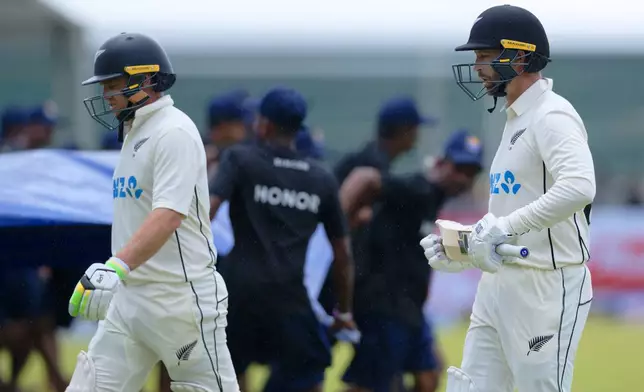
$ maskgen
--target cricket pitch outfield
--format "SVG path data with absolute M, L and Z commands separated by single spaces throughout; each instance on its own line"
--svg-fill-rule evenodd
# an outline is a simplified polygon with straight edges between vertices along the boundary
M 600 392 L 613 391 L 628 392 L 638 390 L 641 386 L 642 363 L 641 359 L 644 352 L 644 324 L 631 324 L 606 318 L 592 317 L 589 321 L 582 338 L 576 363 L 573 390 L 583 392 Z M 447 366 L 460 364 L 462 346 L 467 327 L 465 322 L 454 327 L 438 331 L 438 340 L 445 355 Z M 338 345 L 334 352 L 333 366 L 328 369 L 325 392 L 339 392 L 343 390 L 340 378 L 352 355 L 351 347 L 346 345 Z M 46 391 L 44 366 L 40 358 L 33 354 L 21 378 L 21 385 L 24 392 L 42 392 Z M 78 350 L 86 348 L 87 341 L 68 338 L 61 340 L 61 354 L 63 369 L 67 374 L 71 375 Z M 250 371 L 252 392 L 259 392 L 268 374 L 264 368 L 255 365 Z M 6 352 L 0 355 L 0 369 L 5 380 L 8 374 L 9 364 Z M 145 392 L 156 392 L 156 370 L 148 381 Z

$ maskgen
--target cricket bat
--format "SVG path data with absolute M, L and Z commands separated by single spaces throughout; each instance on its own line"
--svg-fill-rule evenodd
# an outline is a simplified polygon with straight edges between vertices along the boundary
M 473 229 L 472 225 L 466 225 L 453 221 L 440 219 L 435 222 L 439 229 L 443 241 L 443 245 L 445 249 L 445 253 L 449 259 L 454 261 L 465 262 L 469 261 L 468 252 L 469 241 L 470 235 Z M 508 244 L 501 244 L 496 247 L 496 251 L 500 256 L 515 257 L 525 259 L 529 256 L 529 251 L 527 247 Z

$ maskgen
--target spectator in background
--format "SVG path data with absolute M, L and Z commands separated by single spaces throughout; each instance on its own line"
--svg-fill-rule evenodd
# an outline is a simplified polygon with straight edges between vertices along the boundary
M 249 115 L 249 108 L 245 106 L 245 101 L 248 97 L 248 94 L 241 90 L 236 90 L 214 97 L 211 101 L 208 106 L 209 133 L 208 134 L 210 143 L 206 147 L 206 151 L 209 161 L 208 170 L 209 178 L 213 179 L 216 173 L 219 156 L 224 150 L 233 145 L 240 143 L 248 138 L 247 123 Z M 214 218 L 212 207 L 210 219 Z
M 310 130 L 307 126 L 303 126 L 296 135 L 295 140 L 295 146 L 296 150 L 308 157 L 319 160 L 324 160 L 324 148 L 322 144 L 315 139 Z
M 49 384 L 54 391 L 59 392 L 65 392 L 69 381 L 64 377 L 60 367 L 59 348 L 56 332 L 57 325 L 56 308 L 57 305 L 55 299 L 57 297 L 56 290 L 64 284 L 59 286 L 60 278 L 55 278 L 56 272 L 49 266 L 43 265 L 38 270 L 39 285 L 42 285 L 42 298 L 40 302 L 40 310 L 34 324 L 33 333 L 33 338 L 34 348 L 41 354 L 47 373 Z
M 3 111 L 1 119 L 0 152 L 8 152 L 12 151 L 23 150 L 27 143 L 26 137 L 24 130 L 28 120 L 28 112 L 22 108 L 13 106 L 15 107 L 8 107 Z
M 214 97 L 209 103 L 208 108 L 208 124 L 210 141 L 221 148 L 225 148 L 238 142 L 246 138 L 246 124 L 247 110 L 244 104 L 248 96 L 247 92 L 235 90 Z
M 5 268 L 0 276 L 0 330 L 4 344 L 10 354 L 12 363 L 9 381 L 8 390 L 12 392 L 16 391 L 19 378 L 34 344 L 34 337 L 37 333 L 36 322 L 42 313 L 42 301 L 44 297 L 44 285 L 39 272 L 39 268 L 12 264 Z
M 362 166 L 375 168 L 384 175 L 389 172 L 390 165 L 399 157 L 413 149 L 417 143 L 418 131 L 421 126 L 432 126 L 436 124 L 437 120 L 431 117 L 421 115 L 414 100 L 408 97 L 395 97 L 383 103 L 378 114 L 376 133 L 375 137 L 360 149 L 344 156 L 335 167 L 334 172 L 338 181 L 341 185 L 354 168 Z M 365 206 L 348 218 L 354 228 L 351 235 L 353 252 L 356 264 L 356 285 L 363 276 L 362 271 L 367 268 L 369 260 L 367 245 L 368 227 L 360 227 L 362 223 L 368 222 L 374 213 L 375 206 Z M 331 277 L 328 273 L 319 295 L 319 302 L 328 314 L 335 307 L 335 300 L 332 295 Z
M 49 147 L 51 145 L 53 133 L 58 121 L 58 109 L 55 103 L 50 100 L 42 105 L 31 109 L 28 112 L 28 116 L 27 123 L 24 130 L 26 141 L 25 149 L 36 149 Z
M 355 327 L 351 320 L 352 263 L 344 223 L 344 216 L 339 205 L 337 185 L 329 172 L 312 160 L 305 160 L 294 149 L 294 139 L 306 115 L 306 103 L 301 95 L 293 90 L 276 88 L 270 91 L 261 102 L 257 133 L 258 143 L 235 146 L 224 153 L 212 192 L 215 200 L 215 212 L 223 200 L 230 200 L 230 215 L 236 243 L 229 255 L 227 281 L 230 292 L 230 304 L 228 342 L 236 371 L 242 380 L 249 362 L 258 361 L 271 364 L 271 374 L 264 391 L 305 391 L 320 390 L 325 368 L 330 364 L 330 353 L 319 323 L 311 307 L 303 279 L 306 248 L 319 222 L 324 224 L 335 255 L 333 269 L 340 306 L 335 316 L 336 328 L 354 331 Z M 257 192 L 270 187 L 270 191 L 293 192 L 306 196 L 304 203 L 275 205 L 272 200 L 257 199 Z
M 56 284 L 52 279 L 53 271 L 49 266 L 43 265 L 37 269 L 38 282 L 31 283 L 42 295 L 39 305 L 38 313 L 32 329 L 34 347 L 41 354 L 45 364 L 50 384 L 56 392 L 64 392 L 67 386 L 67 382 L 64 378 L 59 366 L 58 347 L 56 336 L 56 321 L 55 304 L 52 300 Z M 27 120 L 23 131 L 25 139 L 24 149 L 39 149 L 51 146 L 53 133 L 58 122 L 58 108 L 54 102 L 48 101 L 41 105 L 32 108 L 27 111 Z
M 427 229 L 437 218 L 445 202 L 470 190 L 476 177 L 482 171 L 483 149 L 479 139 L 465 131 L 459 131 L 452 134 L 446 143 L 443 155 L 423 171 L 403 176 L 383 175 L 375 168 L 356 168 L 342 184 L 340 193 L 344 211 L 350 216 L 362 206 L 372 204 L 379 199 L 381 207 L 369 225 L 369 268 L 355 287 L 355 318 L 363 333 L 363 340 L 355 345 L 355 355 L 345 374 L 344 380 L 352 385 L 351 391 L 391 392 L 393 384 L 406 372 L 414 373 L 416 392 L 435 392 L 438 386 L 442 360 L 435 346 L 431 327 L 424 315 L 423 308 L 427 298 L 431 270 L 423 254 L 418 249 L 420 240 L 432 231 Z
M 0 295 L 2 307 L 0 311 L 0 321 L 3 337 L 12 359 L 12 368 L 8 390 L 11 391 L 16 389 L 19 377 L 33 346 L 42 354 L 46 365 L 51 385 L 58 391 L 64 391 L 67 386 L 58 367 L 57 348 L 55 336 L 55 321 L 53 303 L 45 301 L 48 297 L 47 286 L 51 271 L 46 265 L 39 268 L 16 266 L 11 266 L 0 278 Z M 52 131 L 56 121 L 55 109 L 50 106 L 43 106 L 26 110 L 22 108 L 12 107 L 5 110 L 2 116 L 2 151 L 6 152 L 45 147 L 50 144 Z

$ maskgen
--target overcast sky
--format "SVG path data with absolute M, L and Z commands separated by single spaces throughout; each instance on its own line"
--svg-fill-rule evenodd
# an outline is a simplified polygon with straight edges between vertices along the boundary
M 121 0 L 98 1 L 78 0 L 42 0 L 62 10 L 73 19 L 90 29 L 93 37 L 102 40 L 121 31 L 138 31 L 153 34 L 167 44 L 186 43 L 187 39 L 198 44 L 229 45 L 255 44 L 284 45 L 307 43 L 328 45 L 367 42 L 374 44 L 399 43 L 440 43 L 451 46 L 467 39 L 469 29 L 479 13 L 491 6 L 507 3 L 502 1 L 476 0 L 322 0 L 315 1 L 295 0 Z M 631 0 L 611 0 L 607 2 L 583 2 L 581 7 L 577 0 L 518 0 L 511 3 L 531 10 L 542 21 L 555 47 L 577 48 L 600 42 L 605 45 L 620 46 L 635 44 L 644 49 L 644 4 Z

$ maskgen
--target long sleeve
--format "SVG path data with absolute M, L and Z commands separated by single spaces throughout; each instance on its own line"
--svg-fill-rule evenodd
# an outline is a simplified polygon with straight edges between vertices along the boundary
M 587 137 L 583 124 L 569 114 L 563 111 L 554 111 L 547 114 L 535 125 L 535 134 L 536 144 L 543 161 L 544 169 L 552 176 L 553 184 L 544 194 L 534 201 L 510 214 L 507 218 L 511 229 L 515 234 L 522 234 L 531 230 L 538 231 L 548 228 L 570 217 L 576 212 L 581 210 L 593 201 L 596 190 L 594 166 L 591 153 L 587 141 Z

